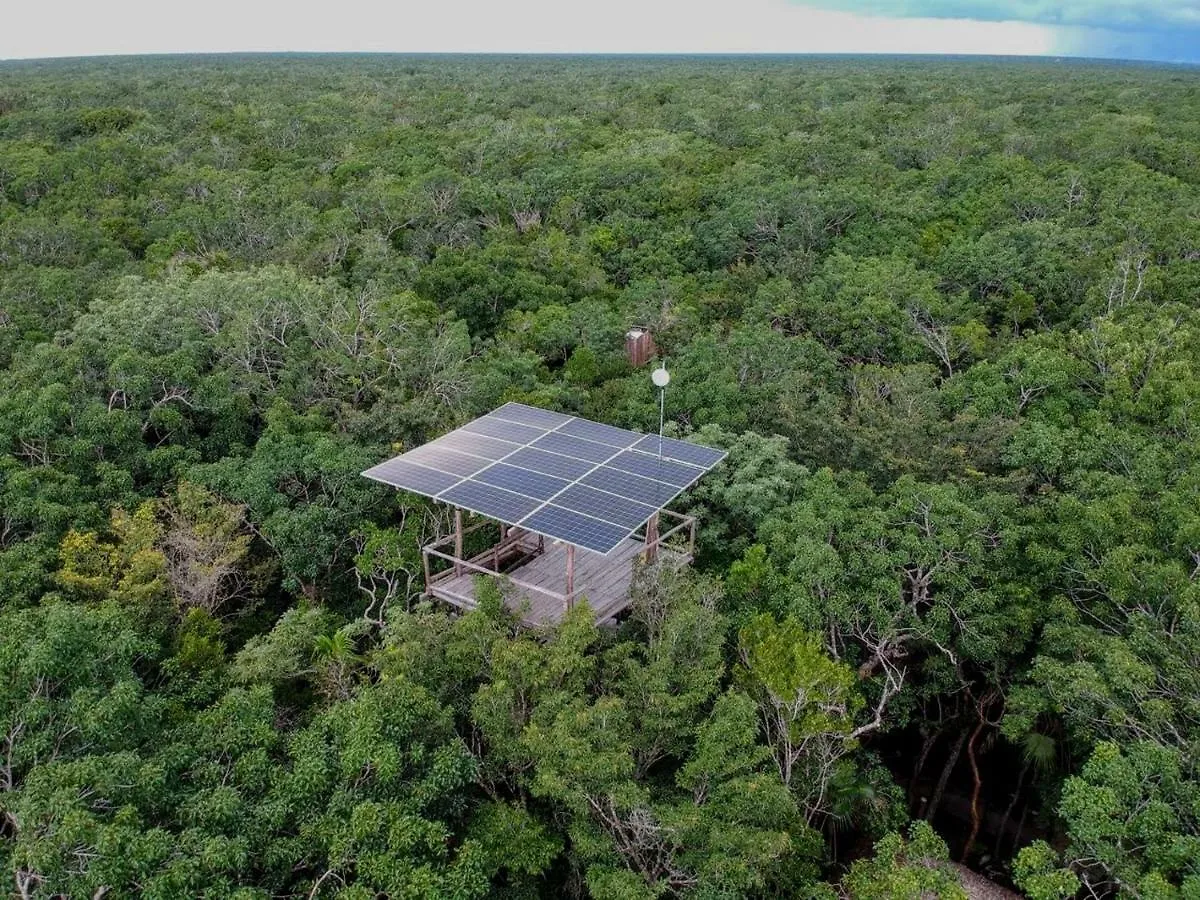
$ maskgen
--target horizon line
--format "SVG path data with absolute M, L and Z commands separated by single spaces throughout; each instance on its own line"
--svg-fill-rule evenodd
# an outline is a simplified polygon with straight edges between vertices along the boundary
M 77 62 L 171 58 L 270 57 L 306 56 L 319 57 L 415 57 L 604 58 L 689 59 L 701 58 L 752 59 L 824 58 L 831 59 L 872 58 L 879 59 L 978 60 L 1101 63 L 1200 68 L 1200 60 L 1170 60 L 1151 57 L 1092 56 L 1068 53 L 1043 54 L 989 53 L 964 51 L 948 53 L 905 51 L 863 51 L 849 52 L 827 51 L 586 51 L 486 50 L 318 50 L 296 49 L 292 50 L 161 50 L 133 53 L 124 52 L 32 57 L 0 57 L 0 64 Z

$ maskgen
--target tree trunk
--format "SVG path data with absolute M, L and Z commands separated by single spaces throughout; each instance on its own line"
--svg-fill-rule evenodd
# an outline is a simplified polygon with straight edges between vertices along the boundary
M 972 733 L 967 746 L 968 760 L 972 771 L 973 785 L 970 810 L 971 818 L 971 829 L 963 848 L 960 863 L 965 865 L 970 849 L 978 835 L 980 827 L 980 818 L 979 801 L 981 792 L 982 780 L 976 755 L 977 742 L 987 723 L 981 711 L 978 723 Z
M 915 815 L 918 811 L 917 807 L 918 801 L 918 781 L 925 765 L 929 754 L 940 735 L 940 731 L 936 731 L 924 738 L 921 751 L 915 764 L 909 785 L 909 805 L 910 815 Z
M 1019 848 L 1030 806 L 1028 801 L 1024 804 L 1021 817 L 1019 821 L 1017 830 L 1012 847 L 1014 857 Z
M 1011 799 L 1003 814 L 999 828 L 993 852 L 993 857 L 1000 858 L 1002 844 L 1010 817 L 1019 799 L 1024 782 L 1031 765 L 1030 761 L 1026 760 L 1020 771 L 1017 784 Z
M 941 773 L 933 794 L 923 816 L 926 821 L 932 820 L 940 803 L 950 776 L 958 761 L 968 737 L 968 732 L 965 728 L 960 734 L 946 763 Z

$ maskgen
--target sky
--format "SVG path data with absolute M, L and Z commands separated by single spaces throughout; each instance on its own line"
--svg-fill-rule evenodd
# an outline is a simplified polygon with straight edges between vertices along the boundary
M 0 58 L 184 52 L 274 51 L 616 53 L 887 53 L 1084 56 L 1200 63 L 1200 0 L 602 0 L 285 0 L 207 0 L 199 4 L 172 0 L 7 0 L 0 37 Z

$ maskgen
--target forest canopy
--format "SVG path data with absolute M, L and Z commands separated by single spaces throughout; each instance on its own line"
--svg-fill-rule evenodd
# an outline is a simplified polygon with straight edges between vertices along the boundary
M 1194 68 L 1023 61 L 898 59 L 226 56 L 0 63 L 0 856 L 15 897 L 669 898 L 962 896 L 958 862 L 1034 897 L 1200 898 L 1200 76 Z M 522 629 L 494 588 L 465 616 L 422 600 L 421 545 L 448 532 L 446 508 L 363 480 L 362 470 L 513 399 L 643 431 L 657 427 L 657 395 L 622 347 L 630 327 L 647 326 L 672 371 L 666 429 L 727 450 L 728 459 L 680 502 L 701 521 L 695 566 L 681 574 L 648 565 L 636 576 L 628 619 L 600 628 L 583 603 L 553 629 Z

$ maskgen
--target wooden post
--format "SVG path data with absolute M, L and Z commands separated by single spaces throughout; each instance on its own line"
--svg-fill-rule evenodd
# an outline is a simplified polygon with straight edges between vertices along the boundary
M 566 551 L 566 587 L 565 610 L 569 610 L 573 605 L 573 601 L 575 574 L 575 547 L 571 544 L 567 544 Z
M 427 551 L 423 548 L 422 552 L 425 583 L 425 596 L 431 596 L 430 592 L 431 584 L 431 575 L 430 558 Z
M 455 508 L 454 518 L 455 522 L 455 575 L 459 577 L 462 573 L 462 567 L 459 561 L 463 558 L 463 535 L 462 512 L 460 508 Z
M 689 526 L 689 539 L 688 556 L 690 561 L 694 558 L 694 554 L 696 537 L 696 517 L 690 517 Z
M 648 520 L 646 526 L 646 545 L 645 558 L 647 562 L 654 562 L 657 556 L 659 528 L 659 513 L 656 511 Z

